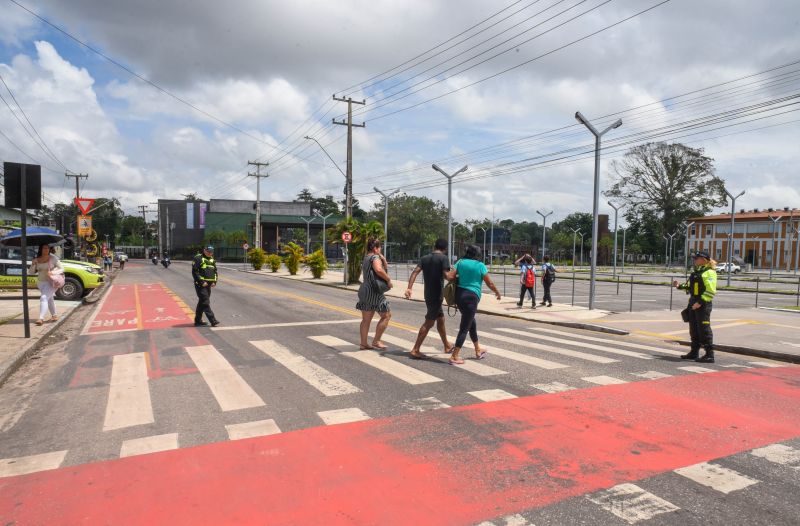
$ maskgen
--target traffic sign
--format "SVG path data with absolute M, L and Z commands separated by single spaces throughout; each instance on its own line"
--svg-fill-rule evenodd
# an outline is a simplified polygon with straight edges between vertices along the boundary
M 78 232 L 79 236 L 85 237 L 91 235 L 92 231 L 92 216 L 81 215 L 78 219 Z
M 352 235 L 351 233 L 346 231 L 342 233 L 342 240 L 346 243 L 350 243 L 352 240 Z
M 249 251 L 249 245 L 248 243 L 244 243 L 242 246 L 243 250 L 247 251 L 248 249 Z
M 92 207 L 96 199 L 84 198 L 74 198 L 74 202 L 78 207 L 81 212 L 81 214 L 86 215 Z

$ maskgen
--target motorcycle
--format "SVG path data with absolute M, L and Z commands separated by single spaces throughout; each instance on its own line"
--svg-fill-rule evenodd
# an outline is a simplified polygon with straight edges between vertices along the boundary
M 157 265 L 158 264 L 158 260 L 156 256 L 152 256 L 151 260 L 153 265 Z
M 165 257 L 161 262 L 164 267 L 164 268 L 168 268 L 171 263 L 170 259 L 169 257 Z

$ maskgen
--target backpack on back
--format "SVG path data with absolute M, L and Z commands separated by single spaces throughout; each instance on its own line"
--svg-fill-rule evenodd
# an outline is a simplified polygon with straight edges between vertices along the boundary
M 524 277 L 523 284 L 527 287 L 534 287 L 535 283 L 535 274 L 532 266 L 527 266 Z
M 546 267 L 545 272 L 544 280 L 549 283 L 553 283 L 556 279 L 556 274 L 553 265 L 548 263 Z

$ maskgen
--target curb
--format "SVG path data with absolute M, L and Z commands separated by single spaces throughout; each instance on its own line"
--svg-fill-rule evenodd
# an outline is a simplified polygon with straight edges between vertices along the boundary
M 619 335 L 629 335 L 630 331 L 618 328 L 589 323 L 564 321 L 531 319 L 518 316 L 512 314 L 489 311 L 478 308 L 477 312 L 483 314 L 494 316 L 520 320 L 537 323 L 591 331 Z M 308 283 L 313 285 L 339 289 L 354 292 L 358 292 L 343 285 L 303 280 L 302 283 Z M 246 273 L 261 275 L 269 275 L 259 271 L 255 271 L 226 267 L 227 270 L 233 270 Z M 300 281 L 281 275 L 273 277 L 293 281 Z M 409 301 L 423 302 L 425 300 L 416 299 L 406 300 Z
M 800 314 L 800 310 L 783 308 L 767 307 L 756 307 L 759 309 L 768 310 L 772 311 L 787 312 L 796 314 Z
M 96 290 L 108 290 L 105 286 L 95 289 L 83 299 L 84 301 L 68 311 L 65 315 L 61 316 L 49 329 L 39 335 L 36 339 L 32 339 L 23 345 L 21 349 L 13 356 L 0 364 L 0 387 L 25 363 L 25 361 L 43 345 L 43 341 L 47 339 L 57 329 L 77 312 L 80 307 L 93 303 L 98 300 L 88 302 L 85 300 L 94 295 Z M 108 284 L 114 280 L 112 279 L 107 282 Z
M 717 351 L 769 359 L 784 362 L 800 364 L 800 355 L 777 352 L 738 346 L 714 344 L 714 350 Z M 692 342 L 684 340 L 680 340 L 676 342 L 685 346 L 690 346 Z

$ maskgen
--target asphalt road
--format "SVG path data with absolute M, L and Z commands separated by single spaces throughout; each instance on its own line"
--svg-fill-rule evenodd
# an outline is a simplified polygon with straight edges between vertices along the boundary
M 114 509 L 102 504 L 114 491 L 82 497 L 89 489 L 46 478 L 71 469 L 76 478 L 100 465 L 108 481 L 122 484 L 136 503 L 136 484 L 162 470 L 167 492 L 174 467 L 149 464 L 145 474 L 112 476 L 118 466 L 135 467 L 136 456 L 123 463 L 89 464 L 152 451 L 177 450 L 140 457 L 167 460 L 169 454 L 210 455 L 207 470 L 221 469 L 212 459 L 229 459 L 224 452 L 210 454 L 208 447 L 223 447 L 235 438 L 272 434 L 288 448 L 294 439 L 310 450 L 326 447 L 325 425 L 363 420 L 362 425 L 387 426 L 399 419 L 433 450 L 444 449 L 438 461 L 473 465 L 475 481 L 502 471 L 498 450 L 523 446 L 518 437 L 506 443 L 497 436 L 523 425 L 523 415 L 539 415 L 538 433 L 560 426 L 575 431 L 597 427 L 574 453 L 558 447 L 563 438 L 543 436 L 546 443 L 522 448 L 544 463 L 535 469 L 513 465 L 514 484 L 505 479 L 483 501 L 467 487 L 409 487 L 417 474 L 396 475 L 398 487 L 439 503 L 448 520 L 431 520 L 430 524 L 627 524 L 638 521 L 654 524 L 795 524 L 800 512 L 800 425 L 790 422 L 774 430 L 768 425 L 797 410 L 798 403 L 787 404 L 788 388 L 770 390 L 771 382 L 799 382 L 798 368 L 719 352 L 716 365 L 680 361 L 678 348 L 634 339 L 562 329 L 499 317 L 479 316 L 478 329 L 489 357 L 462 367 L 448 365 L 434 330 L 426 340 L 428 360 L 413 361 L 406 356 L 425 311 L 421 302 L 394 301 L 386 351 L 358 351 L 356 298 L 353 292 L 223 269 L 220 285 L 213 290 L 212 305 L 222 325 L 215 329 L 190 326 L 195 294 L 185 263 L 166 268 L 132 262 L 101 303 L 76 315 L 54 342 L 0 388 L 0 493 L 0 514 L 13 512 L 22 525 L 27 513 L 69 513 L 72 508 Z M 348 482 L 367 492 L 385 480 L 375 481 L 372 469 L 386 476 L 391 456 L 357 462 L 358 449 L 337 467 L 309 463 L 301 450 L 295 467 L 273 483 L 309 496 L 311 502 L 297 500 L 296 508 L 320 505 L 320 518 L 330 511 L 336 523 L 371 523 L 358 513 L 392 511 L 392 502 L 368 503 L 345 520 L 336 503 L 314 501 L 329 470 L 354 469 Z M 699 443 L 686 444 L 711 418 L 681 420 L 693 410 L 691 397 L 676 405 L 662 398 L 682 389 L 698 389 L 707 374 L 710 396 L 736 401 L 735 408 L 713 406 L 714 399 L 698 400 L 710 413 L 742 419 L 752 403 L 760 423 L 747 420 L 746 432 L 727 422 L 698 434 Z M 636 441 L 620 445 L 628 450 L 660 451 L 672 462 L 617 465 L 618 457 L 599 450 L 635 427 Z M 466 457 L 445 437 L 450 424 L 468 436 L 485 433 L 487 440 L 503 442 L 491 456 Z M 233 462 L 245 463 L 220 484 L 246 494 L 247 451 L 239 449 Z M 545 485 L 553 497 L 522 500 L 514 485 L 525 486 L 526 476 Z M 621 424 L 629 415 L 622 401 L 634 401 L 656 412 L 632 424 Z M 53 491 L 66 484 L 46 507 L 21 495 L 32 495 L 28 484 Z M 373 428 L 337 426 L 377 441 L 388 432 Z M 474 425 L 454 424 L 451 410 L 486 412 L 471 418 Z M 493 410 L 521 421 L 486 427 L 485 419 Z M 354 435 L 325 450 L 331 456 L 364 438 Z M 675 469 L 713 460 L 711 468 L 687 474 Z M 596 415 L 588 416 L 604 396 L 621 397 Z M 657 397 L 650 387 L 663 382 L 677 382 Z M 560 278 L 553 294 L 562 298 L 570 281 Z M 275 523 L 300 523 L 290 510 Z M 677 413 L 660 421 L 661 402 Z M 425 523 L 394 514 L 395 524 Z M 449 493 L 463 494 L 464 515 Z M 458 318 L 449 318 L 448 333 L 454 337 Z M 574 457 L 591 453 L 598 457 L 583 464 Z M 537 405 L 535 410 L 509 405 L 523 402 Z M 549 396 L 567 405 L 557 411 Z M 436 480 L 428 471 L 419 482 Z M 302 432 L 317 437 L 306 443 Z M 145 490 L 142 500 L 156 498 Z M 139 523 L 129 517 L 118 523 Z M 471 359 L 469 344 L 462 354 Z M 778 443 L 765 453 L 759 448 Z M 286 498 L 274 505 L 290 506 Z

